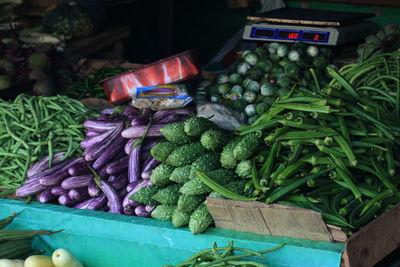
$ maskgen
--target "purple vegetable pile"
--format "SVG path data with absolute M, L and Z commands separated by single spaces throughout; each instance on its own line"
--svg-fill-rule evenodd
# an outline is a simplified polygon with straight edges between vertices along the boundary
M 155 207 L 130 200 L 129 197 L 140 189 L 152 185 L 150 178 L 152 170 L 161 163 L 150 156 L 150 150 L 162 137 L 160 129 L 167 124 L 186 120 L 192 111 L 186 108 L 157 111 L 153 113 L 150 109 L 139 110 L 128 106 L 124 108 L 119 107 L 103 110 L 96 119 L 85 121 L 86 134 L 87 138 L 81 142 L 81 146 L 84 150 L 82 157 L 63 160 L 65 153 L 56 153 L 53 158 L 53 166 L 49 168 L 49 158 L 45 157 L 34 164 L 29 170 L 24 183 L 16 192 L 17 197 L 23 198 L 36 196 L 37 200 L 42 203 L 57 203 L 65 206 L 83 209 L 100 210 L 115 213 L 147 217 Z

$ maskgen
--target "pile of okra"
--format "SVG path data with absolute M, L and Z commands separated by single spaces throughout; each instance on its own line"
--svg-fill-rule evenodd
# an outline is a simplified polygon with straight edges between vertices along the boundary
M 8 102 L 0 99 L 0 188 L 17 189 L 26 177 L 27 171 L 32 163 L 46 156 L 51 159 L 55 153 L 61 152 L 65 152 L 65 158 L 77 153 L 81 153 L 79 144 L 84 138 L 83 123 L 86 119 L 92 117 L 93 113 L 86 109 L 79 101 L 63 96 L 44 97 L 21 94 L 12 101 Z
M 22 230 L 2 229 L 4 228 L 12 223 L 13 220 L 16 216 L 16 214 L 12 214 L 6 218 L 0 220 L 0 259 L 23 259 L 29 256 L 34 253 L 38 253 L 39 251 L 35 252 L 31 250 L 31 239 L 37 236 L 42 235 L 47 235 L 54 234 L 60 231 L 55 232 L 44 230 Z
M 303 92 L 293 96 L 282 97 L 276 101 L 268 112 L 264 114 L 252 125 L 239 128 L 239 134 L 244 135 L 253 132 L 261 132 L 265 148 L 268 152 L 265 161 L 260 163 L 256 174 L 252 180 L 253 196 L 267 203 L 276 203 L 312 209 L 321 213 L 326 223 L 342 227 L 350 234 L 354 232 L 382 213 L 390 209 L 400 201 L 399 185 L 400 175 L 397 170 L 400 166 L 399 147 L 400 126 L 399 113 L 400 89 L 400 76 L 383 75 L 387 72 L 395 75 L 400 69 L 398 61 L 400 52 L 373 58 L 371 66 L 383 65 L 381 69 L 375 69 L 375 79 L 366 74 L 372 70 L 370 65 L 364 63 L 356 64 L 352 68 L 348 67 L 339 72 L 333 69 L 327 69 L 334 79 L 329 87 L 322 89 L 317 92 Z M 384 90 L 378 88 L 390 86 Z M 384 72 L 379 77 L 379 71 Z

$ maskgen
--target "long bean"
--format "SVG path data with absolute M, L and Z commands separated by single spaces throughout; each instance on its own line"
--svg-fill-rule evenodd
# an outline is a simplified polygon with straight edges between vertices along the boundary
M 80 102 L 63 96 L 47 97 L 31 97 L 27 95 L 21 94 L 13 102 L 8 102 L 0 100 L 0 165 L 0 187 L 16 188 L 21 184 L 25 177 L 24 176 L 30 166 L 31 162 L 48 155 L 52 158 L 52 154 L 58 152 L 68 150 L 68 156 L 80 149 L 79 143 L 84 137 L 82 123 L 85 119 L 95 115 L 95 113 L 87 110 Z M 15 157 L 14 161 L 8 160 L 7 157 Z M 67 140 L 68 146 L 65 146 L 64 140 Z M 6 175 L 8 180 L 3 179 Z

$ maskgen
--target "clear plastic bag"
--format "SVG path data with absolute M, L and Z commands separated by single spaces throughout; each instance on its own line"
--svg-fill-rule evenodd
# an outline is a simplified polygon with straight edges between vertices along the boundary
M 147 87 L 143 87 L 137 88 L 132 98 L 132 105 L 140 109 L 147 108 L 154 110 L 158 110 L 178 108 L 183 107 L 190 103 L 192 99 L 187 92 L 187 89 L 185 85 L 181 85 L 164 85 Z

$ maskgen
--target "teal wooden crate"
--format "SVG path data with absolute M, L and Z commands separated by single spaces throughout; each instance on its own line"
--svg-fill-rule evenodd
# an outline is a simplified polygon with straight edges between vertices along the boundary
M 20 214 L 15 219 L 11 226 L 17 229 L 37 229 L 56 230 L 65 229 L 60 233 L 49 236 L 43 236 L 33 239 L 33 249 L 43 249 L 48 256 L 54 250 L 61 247 L 69 250 L 84 263 L 85 267 L 156 267 L 168 264 L 178 264 L 199 250 L 210 248 L 214 240 L 220 246 L 225 246 L 228 242 L 233 240 L 236 246 L 256 250 L 268 249 L 276 246 L 283 242 L 287 244 L 282 248 L 267 255 L 265 262 L 271 267 L 340 267 L 341 256 L 344 250 L 344 245 L 325 242 L 253 234 L 221 229 L 211 228 L 205 233 L 197 235 L 192 235 L 187 228 L 175 228 L 168 222 L 157 221 L 152 219 L 106 213 L 97 211 L 79 210 L 56 205 L 46 205 L 35 202 L 28 204 L 21 201 L 0 199 L 0 218 L 5 217 L 14 212 Z

